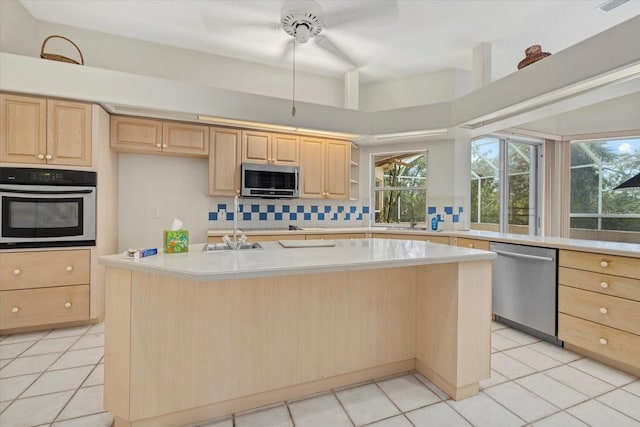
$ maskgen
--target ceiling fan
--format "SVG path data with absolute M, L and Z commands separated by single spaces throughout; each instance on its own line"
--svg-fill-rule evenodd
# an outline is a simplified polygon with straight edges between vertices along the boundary
M 296 111 L 295 104 L 295 50 L 296 44 L 304 44 L 313 39 L 316 45 L 339 59 L 355 68 L 359 67 L 358 62 L 336 45 L 326 34 L 332 28 L 351 22 L 380 18 L 393 19 L 397 16 L 397 6 L 395 0 L 372 2 L 369 7 L 364 3 L 351 5 L 348 9 L 344 9 L 331 13 L 325 13 L 319 3 L 315 0 L 286 0 L 283 5 L 281 11 L 281 23 L 283 31 L 293 38 L 285 46 L 283 57 L 287 57 L 290 51 L 293 51 L 293 94 L 291 115 L 295 116 Z M 320 35 L 326 27 L 325 34 Z

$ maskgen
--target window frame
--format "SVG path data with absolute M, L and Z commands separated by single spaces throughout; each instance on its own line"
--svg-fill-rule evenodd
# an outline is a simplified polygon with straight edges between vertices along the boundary
M 425 200 L 425 204 L 419 208 L 423 208 L 425 216 L 425 228 L 427 225 L 427 217 L 428 195 L 427 189 L 428 185 L 429 155 L 428 150 L 408 150 L 371 153 L 369 161 L 370 171 L 370 188 L 371 226 L 392 226 L 393 223 L 400 227 L 400 222 L 396 223 L 384 222 L 386 223 L 376 222 L 376 200 L 382 197 L 384 191 L 420 191 L 424 192 Z M 376 157 L 384 156 L 405 155 L 408 154 L 424 155 L 426 166 L 424 180 L 424 185 L 408 187 L 404 186 L 400 187 L 384 186 L 377 187 L 375 182 L 379 181 L 376 175 Z M 414 209 L 419 209 L 415 205 Z

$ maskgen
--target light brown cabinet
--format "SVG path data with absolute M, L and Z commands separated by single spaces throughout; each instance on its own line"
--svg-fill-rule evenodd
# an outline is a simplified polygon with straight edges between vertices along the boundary
M 211 127 L 210 131 L 209 170 L 209 194 L 220 196 L 234 196 L 240 194 L 241 179 L 240 175 L 241 161 L 241 131 L 233 129 Z
M 124 116 L 111 116 L 111 147 L 118 151 L 134 153 L 163 154 L 181 156 L 206 157 L 209 152 L 209 126 L 201 125 Z
M 295 135 L 270 133 L 257 131 L 242 130 L 242 161 L 250 163 L 297 166 L 299 165 L 299 137 Z
M 33 327 L 73 321 L 88 320 L 90 315 L 89 311 L 90 295 L 90 250 L 76 250 L 19 252 L 0 252 L 0 332 L 16 328 Z
M 332 140 L 310 137 L 301 137 L 300 144 L 301 188 L 301 196 L 307 198 L 349 199 L 349 191 L 350 146 L 348 141 Z
M 416 240 L 449 245 L 450 239 L 448 236 L 436 236 L 416 234 L 402 233 L 373 233 L 371 237 L 376 238 L 399 239 L 404 240 Z
M 361 239 L 366 238 L 365 233 L 328 233 L 324 234 L 306 234 L 306 240 L 331 240 L 352 239 Z
M 5 94 L 0 94 L 0 161 L 18 163 L 82 166 L 92 166 L 92 110 L 91 104 Z
M 489 241 L 474 239 L 465 238 L 459 237 L 454 238 L 454 243 L 456 246 L 489 251 Z
M 597 359 L 605 358 L 603 361 L 630 372 L 636 375 L 640 374 L 640 299 L 640 259 L 635 258 L 565 250 L 560 250 L 558 278 L 558 337 L 572 350 L 583 353 Z

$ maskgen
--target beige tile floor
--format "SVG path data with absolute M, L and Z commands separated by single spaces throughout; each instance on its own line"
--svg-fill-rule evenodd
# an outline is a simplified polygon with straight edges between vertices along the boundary
M 568 427 L 578 426 L 607 427 L 640 426 L 640 380 L 627 374 L 494 322 L 493 329 L 492 377 L 482 382 L 480 395 L 459 402 L 453 401 L 420 374 L 410 373 L 368 382 L 193 425 L 204 427 L 323 427 L 356 426 L 389 427 L 458 426 L 499 427 L 503 426 Z M 98 325 L 0 337 L 0 427 L 109 427 L 114 418 L 103 409 L 103 376 L 104 326 Z

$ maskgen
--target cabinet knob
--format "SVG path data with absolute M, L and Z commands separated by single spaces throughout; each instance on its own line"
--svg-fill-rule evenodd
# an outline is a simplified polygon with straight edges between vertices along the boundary
M 44 157 L 48 160 L 51 160 L 52 159 L 52 155 L 48 154 Z
M 468 246 L 470 247 L 468 248 L 473 248 L 474 246 L 473 242 L 472 244 L 471 242 Z
M 64 305 L 65 308 L 70 308 L 72 306 L 71 302 L 66 302 Z
M 236 190 L 236 194 L 240 194 L 240 190 Z
M 599 342 L 601 345 L 605 345 L 607 344 L 607 340 L 605 338 L 601 338 L 600 337 Z
M 606 289 L 610 286 L 609 285 L 608 283 L 603 281 L 603 282 L 600 283 L 601 288 Z
M 42 160 L 46 157 L 42 154 L 38 154 L 37 157 L 38 159 Z
M 65 268 L 65 269 L 67 272 L 71 272 L 73 269 L 74 268 L 70 265 Z
M 157 145 L 156 143 L 156 147 L 158 148 L 161 148 L 162 146 L 162 145 L 158 143 Z
M 601 309 L 599 310 L 601 314 L 607 314 L 608 310 L 606 308 L 602 307 L 603 308 L 599 308 Z
M 604 268 L 608 267 L 608 262 L 604 260 L 600 262 L 600 266 Z
M 14 269 L 13 272 L 14 275 L 18 275 L 21 274 L 21 269 Z
M 13 307 L 11 310 L 12 313 L 18 313 L 20 309 L 18 308 L 20 307 Z
M 167 148 L 169 146 L 167 144 L 163 144 L 162 146 L 163 148 Z

